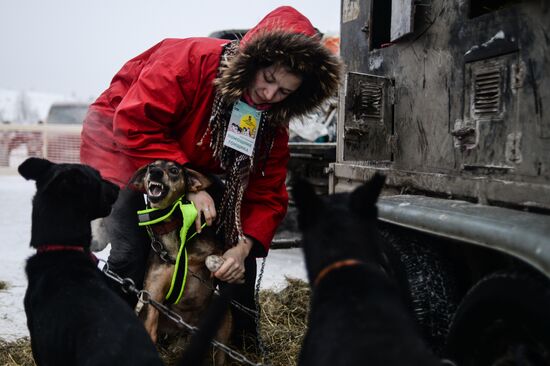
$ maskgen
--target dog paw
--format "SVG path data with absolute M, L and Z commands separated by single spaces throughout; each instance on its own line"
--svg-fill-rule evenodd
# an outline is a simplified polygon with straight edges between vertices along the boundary
M 221 267 L 224 262 L 224 260 L 221 256 L 215 255 L 211 255 L 207 257 L 206 256 L 205 263 L 206 267 L 212 272 L 216 272 Z

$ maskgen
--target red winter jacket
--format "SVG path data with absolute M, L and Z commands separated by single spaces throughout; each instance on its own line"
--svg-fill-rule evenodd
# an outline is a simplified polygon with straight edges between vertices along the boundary
M 188 38 L 184 39 L 167 39 L 127 62 L 112 80 L 110 85 L 90 107 L 83 126 L 81 152 L 81 161 L 98 169 L 104 178 L 124 187 L 137 169 L 157 159 L 173 160 L 181 164 L 189 163 L 196 169 L 204 172 L 221 173 L 219 161 L 215 160 L 207 138 L 201 146 L 197 146 L 207 127 L 211 112 L 215 92 L 213 82 L 218 70 L 223 45 L 229 41 L 209 38 Z M 289 159 L 288 140 L 288 130 L 279 127 L 267 164 L 256 168 L 251 175 L 242 203 L 241 218 L 244 233 L 258 240 L 267 251 L 276 229 L 286 213 L 288 198 L 285 184 L 286 168 Z M 242 42 L 245 43 L 259 32 L 275 28 L 285 28 L 311 36 L 316 33 L 310 22 L 297 11 L 289 7 L 281 7 L 272 12 L 250 31 Z

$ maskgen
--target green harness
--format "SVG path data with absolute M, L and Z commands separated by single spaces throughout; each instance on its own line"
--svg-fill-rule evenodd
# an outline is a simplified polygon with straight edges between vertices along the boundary
M 186 282 L 188 266 L 188 260 L 187 251 L 185 247 L 186 242 L 195 236 L 197 232 L 193 233 L 187 240 L 187 234 L 191 226 L 194 222 L 198 214 L 197 210 L 192 202 L 187 203 L 183 203 L 183 195 L 170 207 L 164 209 L 152 208 L 137 211 L 139 222 L 138 226 L 150 226 L 161 222 L 167 219 L 175 212 L 176 208 L 180 209 L 182 215 L 183 221 L 180 231 L 180 246 L 176 260 L 170 288 L 166 296 L 166 300 L 170 303 L 177 304 L 180 300 L 183 294 Z M 182 252 L 184 259 L 184 263 L 180 266 L 181 262 Z

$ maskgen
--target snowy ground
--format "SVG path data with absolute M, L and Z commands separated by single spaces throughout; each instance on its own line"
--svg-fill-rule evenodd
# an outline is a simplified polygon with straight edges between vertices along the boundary
M 26 181 L 18 175 L 0 175 L 0 202 L 2 206 L 0 212 L 0 231 L 2 239 L 0 243 L 0 281 L 6 282 L 9 287 L 5 290 L 0 290 L 0 339 L 13 340 L 28 334 L 23 306 L 23 298 L 26 288 L 26 278 L 24 272 L 25 259 L 34 252 L 29 248 L 30 234 L 31 200 L 35 190 L 34 182 Z M 266 261 L 264 276 L 261 284 L 261 288 L 283 289 L 285 282 L 285 276 L 302 279 L 306 278 L 302 255 L 300 249 L 280 249 L 271 251 Z M 103 252 L 98 256 L 105 258 L 107 254 Z M 257 269 L 260 269 L 261 262 L 259 260 Z

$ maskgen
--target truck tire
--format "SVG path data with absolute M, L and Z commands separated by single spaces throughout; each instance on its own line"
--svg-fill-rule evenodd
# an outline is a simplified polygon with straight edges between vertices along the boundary
M 550 288 L 547 281 L 538 275 L 524 272 L 496 272 L 485 277 L 472 287 L 458 307 L 451 325 L 448 338 L 446 356 L 460 366 L 489 365 L 550 365 L 550 339 L 547 334 L 550 327 Z
M 382 236 L 389 245 L 388 252 L 393 275 L 397 280 L 402 292 L 402 296 L 413 314 L 428 345 L 439 357 L 443 353 L 445 342 L 452 317 L 457 306 L 459 297 L 453 268 L 442 252 L 438 250 L 437 243 L 430 242 L 426 237 L 418 236 L 392 230 L 382 230 Z

